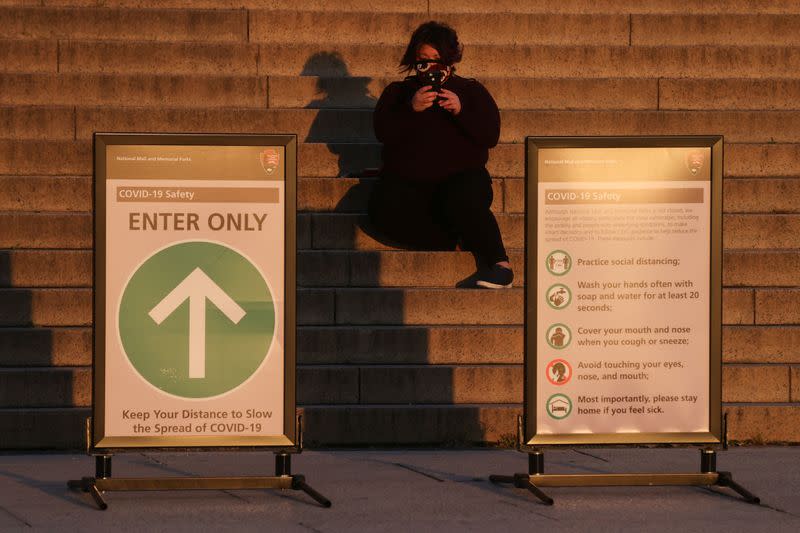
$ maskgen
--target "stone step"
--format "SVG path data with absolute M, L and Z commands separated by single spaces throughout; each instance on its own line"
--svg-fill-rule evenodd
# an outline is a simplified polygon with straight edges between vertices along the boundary
M 704 79 L 661 79 L 659 83 L 659 109 L 694 109 L 698 110 L 721 109 L 757 109 L 761 110 L 798 109 L 800 97 L 800 80 L 784 79 Z
M 366 213 L 370 195 L 379 178 L 299 178 L 298 183 L 298 211 L 332 211 L 346 213 Z M 508 180 L 496 177 L 492 180 L 493 196 L 492 211 L 499 213 L 504 211 L 504 185 Z M 509 186 L 509 192 L 522 192 L 521 183 Z M 2 192 L 0 192 L 0 209 L 2 209 Z
M 29 407 L 86 407 L 91 406 L 92 397 L 91 392 L 92 370 L 87 367 L 58 367 L 56 368 L 0 368 L 0 410 L 10 408 Z
M 397 445 L 408 444 L 433 444 L 464 445 L 497 441 L 515 437 L 516 417 L 522 413 L 520 405 L 467 404 L 463 405 L 389 406 L 341 406 L 311 405 L 302 409 L 304 420 L 304 439 L 307 446 L 375 444 Z M 22 408 L 18 409 L 0 409 L 0 449 L 82 449 L 85 444 L 85 420 L 91 413 L 87 408 L 44 409 Z
M 134 7 L 138 8 L 173 9 L 269 9 L 273 10 L 292 9 L 304 11 L 342 12 L 423 12 L 428 10 L 428 0 L 339 0 L 332 2 L 321 0 L 167 0 L 43 0 L 44 5 L 75 6 Z
M 358 325 L 517 325 L 522 323 L 523 289 L 487 290 L 443 288 L 337 288 L 315 289 L 305 288 L 297 291 L 298 326 Z M 61 326 L 90 326 L 92 319 L 92 290 L 88 288 L 55 288 L 37 289 L 0 288 L 0 327 Z M 756 299 L 764 316 L 783 312 L 794 319 L 794 310 L 788 311 L 780 305 L 794 305 L 799 298 L 791 290 L 783 289 L 723 288 L 723 324 L 755 324 Z M 759 324 L 789 324 L 774 317 Z M 770 301 L 770 298 L 787 300 L 780 304 Z
M 319 143 L 374 142 L 371 110 L 315 110 L 311 109 L 271 110 L 265 109 L 129 108 L 0 106 L 0 138 L 67 140 L 73 138 L 89 140 L 95 131 L 206 132 L 232 133 L 295 132 L 301 142 Z M 501 110 L 502 127 L 500 141 L 504 143 L 521 143 L 527 135 L 692 135 L 723 134 L 729 143 L 797 143 L 800 139 L 800 114 L 792 111 L 591 111 Z
M 523 334 L 521 326 L 457 326 L 357 326 L 302 326 L 297 329 L 298 349 L 298 363 L 302 365 L 405 364 L 457 365 L 462 364 L 518 364 L 522 362 Z M 92 364 L 92 332 L 90 328 L 12 328 L 0 328 L 0 367 L 84 366 Z
M 83 212 L 73 213 L 45 212 L 12 212 L 0 212 L 0 227 L 4 228 L 0 236 L 0 248 L 48 248 L 71 249 L 92 249 L 92 240 L 93 224 L 91 214 Z
M 305 303 L 315 298 L 321 300 L 328 306 L 315 305 L 316 310 L 301 301 L 298 305 L 301 324 L 308 325 L 508 325 L 522 324 L 522 289 L 508 289 L 496 291 L 468 289 L 401 288 L 342 288 L 338 289 L 307 289 L 299 291 L 299 297 L 306 297 Z M 313 317 L 301 316 L 307 311 Z
M 422 444 L 460 446 L 491 442 L 515 442 L 517 417 L 522 414 L 521 404 L 496 405 L 473 404 L 467 405 L 384 406 L 342 406 L 308 405 L 303 407 L 305 444 L 310 447 L 330 445 L 418 445 Z M 82 449 L 85 445 L 85 420 L 91 413 L 89 408 L 36 409 L 0 409 L 0 449 Z M 729 438 L 733 440 L 750 440 L 769 435 L 776 441 L 790 442 L 798 439 L 795 408 L 772 405 L 726 406 L 724 410 L 730 417 Z M 776 427 L 772 417 L 789 422 Z
M 257 43 L 304 43 L 322 45 L 328 47 L 346 44 L 364 43 L 366 35 L 372 44 L 405 45 L 415 28 L 427 20 L 427 15 L 422 13 L 349 12 L 338 13 L 335 17 L 326 12 L 285 10 L 276 11 L 262 10 L 251 10 L 249 14 L 249 41 Z
M 755 291 L 754 298 L 754 321 L 759 324 L 792 325 L 800 323 L 800 290 L 795 286 L 787 288 L 765 289 Z
M 317 404 L 340 405 L 344 404 L 377 405 L 408 404 L 415 405 L 438 404 L 498 404 L 521 403 L 523 399 L 523 364 L 510 365 L 441 365 L 299 366 L 297 370 L 298 403 L 302 405 Z M 89 407 L 92 400 L 91 367 L 60 367 L 56 368 L 0 368 L 0 409 L 42 407 Z M 790 402 L 790 367 L 786 365 L 726 365 L 723 369 L 723 402 Z
M 0 328 L 7 327 L 42 326 L 89 326 L 92 322 L 92 290 L 87 288 L 29 289 L 0 288 Z
M 658 109 L 658 79 L 596 78 L 583 79 L 573 78 L 516 78 L 484 78 L 480 80 L 487 88 L 501 109 Z M 269 108 L 370 108 L 374 107 L 384 88 L 398 77 L 367 78 L 363 77 L 274 76 L 269 76 Z
M 450 288 L 473 274 L 476 268 L 472 255 L 464 252 L 375 251 L 366 252 L 300 250 L 297 257 L 298 286 L 312 288 L 341 287 L 437 287 Z M 0 288 L 35 289 L 58 288 L 87 288 L 92 286 L 92 250 L 0 250 Z M 800 252 L 794 250 L 753 249 L 749 247 L 743 250 L 725 250 L 723 257 L 723 285 L 727 287 L 792 287 L 800 277 Z M 524 255 L 523 251 L 509 250 L 509 257 L 515 269 L 514 286 L 524 287 Z
M 300 214 L 298 220 L 298 227 L 303 226 L 306 221 L 310 224 L 310 247 L 314 249 L 335 250 L 387 250 L 395 248 L 375 233 L 365 215 L 334 213 L 314 213 L 306 215 Z M 773 231 L 794 230 L 800 219 L 797 215 L 753 215 L 733 214 L 725 216 L 723 242 L 724 248 L 745 248 L 751 245 L 761 249 L 794 247 L 798 245 L 785 246 L 786 243 L 800 243 L 800 234 L 784 235 L 773 235 Z M 495 214 L 506 248 L 511 249 L 524 249 L 524 214 Z M 749 223 L 756 226 L 748 227 Z
M 301 405 L 316 404 L 411 404 L 415 405 L 434 404 L 466 404 L 472 403 L 495 404 L 522 402 L 522 364 L 512 365 L 471 365 L 451 366 L 447 365 L 355 366 L 298 366 L 298 401 Z
M 148 40 L 225 42 L 293 42 L 332 45 L 363 42 L 365 33 L 377 44 L 406 44 L 413 29 L 430 17 L 423 13 L 339 12 L 335 18 L 324 12 L 291 10 L 183 10 L 165 9 L 2 7 L 0 11 L 0 38 L 13 38 Z M 797 44 L 794 14 L 637 14 L 513 13 L 485 12 L 481 13 L 439 13 L 437 18 L 457 28 L 461 42 L 468 44 L 552 44 L 635 45 L 672 44 L 735 45 L 745 40 L 753 44 Z M 496 30 L 486 33 L 487 26 Z
M 562 0 L 556 3 L 546 0 L 527 0 L 523 2 L 516 0 L 494 0 L 491 5 L 491 9 L 498 12 L 523 13 L 619 13 L 642 14 L 711 14 L 715 13 L 724 14 L 736 13 L 793 14 L 800 13 L 800 4 L 795 0 L 782 1 L 762 0 L 597 0 L 590 2 L 583 0 Z M 488 9 L 485 0 L 430 0 L 431 17 L 435 18 L 439 14 L 461 12 L 483 13 Z
M 447 365 L 470 364 L 518 364 L 522 362 L 523 342 L 523 332 L 521 326 L 406 326 L 307 326 L 299 328 L 297 334 L 298 360 L 300 364 L 387 364 L 391 365 L 412 364 Z
M 476 268 L 472 254 L 465 252 L 431 252 L 397 251 L 371 252 L 321 251 L 300 250 L 297 256 L 297 271 L 298 286 L 305 287 L 452 287 L 459 281 L 473 274 Z M 0 250 L 0 287 L 33 288 L 92 287 L 92 250 Z M 510 261 L 518 267 L 514 282 L 515 286 L 524 286 L 523 252 L 509 250 Z
M 0 449 L 67 449 L 76 450 L 85 449 L 86 442 L 85 431 L 85 419 L 91 416 L 91 410 L 86 408 L 56 408 L 38 409 L 24 408 L 22 409 L 0 409 Z
M 298 403 L 303 404 L 414 404 L 513 403 L 522 401 L 522 365 L 506 365 L 430 366 L 426 365 L 402 366 L 299 366 L 297 376 Z M 27 407 L 89 407 L 92 399 L 91 367 L 57 367 L 53 368 L 0 368 L 0 409 Z
M 732 326 L 723 328 L 723 345 L 725 361 L 735 363 L 800 363 L 800 326 L 762 326 Z
M 267 79 L 254 76 L 137 75 L 125 74 L 61 74 L 0 74 L 0 105 L 70 105 L 119 106 L 121 102 L 128 106 L 205 107 L 243 107 L 250 108 L 267 107 Z
M 631 15 L 631 45 L 662 45 L 737 45 L 744 42 L 754 45 L 800 45 L 800 33 L 796 30 L 800 22 L 800 15 L 794 14 L 726 14 L 700 15 L 683 13 L 666 15 Z
M 791 373 L 792 367 L 785 365 L 727 365 L 723 368 L 722 383 L 722 402 L 740 402 L 745 403 L 768 402 L 787 402 L 792 401 Z
M 81 175 L 88 176 L 92 174 L 92 142 L 84 140 L 78 141 L 71 140 L 51 141 L 11 139 L 0 139 L 0 175 L 34 176 L 39 175 L 57 176 L 72 175 Z M 72 201 L 60 202 L 60 205 L 70 205 Z
M 488 365 L 452 366 L 440 365 L 438 366 L 384 366 L 362 367 L 360 371 L 360 404 L 444 404 L 481 403 L 486 404 L 521 403 L 523 394 L 523 365 Z
M 727 213 L 800 213 L 800 180 L 793 178 L 726 178 L 723 184 L 723 211 Z M 342 178 L 301 178 L 298 182 L 298 209 L 303 211 L 353 213 L 366 213 L 370 193 L 378 178 Z M 524 213 L 524 179 L 493 178 L 494 201 L 491 209 L 497 213 Z M 734 147 L 744 145 L 727 145 L 726 150 L 726 157 L 732 157 L 730 150 L 735 152 Z
M 51 141 L 0 139 L 0 175 L 41 177 L 54 176 L 89 176 L 92 172 L 92 146 L 90 140 L 68 141 Z M 800 144 L 792 143 L 725 143 L 724 175 L 729 178 L 761 178 L 800 177 Z M 329 178 L 335 176 L 358 175 L 366 168 L 378 168 L 381 162 L 380 145 L 375 143 L 301 143 L 298 148 L 299 156 L 298 168 L 302 178 Z M 524 147 L 522 143 L 502 143 L 490 151 L 488 169 L 494 177 L 524 178 Z M 82 209 L 71 199 L 49 200 L 41 210 L 90 210 L 89 196 L 81 196 Z M 506 189 L 512 188 L 512 194 L 506 195 L 505 208 L 512 212 L 520 212 L 523 206 L 515 201 L 522 196 L 522 181 L 508 180 Z M 307 199 L 310 205 L 328 201 L 315 195 L 320 191 L 314 191 Z M 13 197 L 4 209 L 19 209 Z M 75 184 L 76 187 L 89 187 L 88 182 L 82 185 Z M 18 181 L 14 187 L 25 187 Z M 30 194 L 20 189 L 19 194 Z M 49 187 L 43 181 L 41 187 Z
M 512 404 L 503 406 L 481 405 L 443 406 L 392 406 L 382 407 L 360 406 L 307 406 L 303 410 L 305 423 L 305 444 L 310 447 L 330 445 L 445 445 L 450 447 L 499 442 L 516 442 L 516 418 L 523 413 L 521 406 Z M 85 445 L 85 419 L 91 414 L 89 409 L 81 408 L 60 409 L 0 409 L 0 449 L 82 449 Z M 791 407 L 769 406 L 731 406 L 724 409 L 730 416 L 729 439 L 746 441 L 761 438 L 766 434 L 773 435 L 776 441 L 795 441 L 799 438 L 795 424 L 783 424 L 776 427 L 771 421 L 773 416 L 784 420 L 793 420 L 797 417 Z
M 431 17 L 426 13 L 340 12 L 335 17 L 321 11 L 241 9 L 222 10 L 29 7 L 0 7 L 0 38 L 18 38 L 137 40 L 229 42 L 295 42 L 331 45 L 363 42 L 365 34 L 375 43 L 405 45 L 414 28 Z M 631 38 L 631 18 L 628 14 L 582 13 L 504 13 L 492 11 L 481 13 L 439 13 L 436 17 L 458 29 L 460 41 L 469 44 L 482 43 L 512 45 L 517 44 L 605 44 L 628 45 Z M 702 29 L 709 25 L 725 30 L 746 30 L 752 23 L 749 15 L 703 15 L 692 15 Z M 674 15 L 634 15 L 632 19 L 643 27 L 632 26 L 640 32 L 681 17 Z M 771 19 L 793 15 L 761 15 L 756 19 L 762 31 L 785 32 L 785 25 Z M 706 29 L 704 42 L 727 42 L 715 33 Z M 487 26 L 496 30 L 486 33 Z M 643 37 L 642 42 L 654 42 Z
M 285 110 L 251 109 L 236 108 L 232 109 L 128 108 L 77 108 L 75 122 L 77 139 L 90 139 L 94 131 L 194 132 L 241 133 L 260 133 L 267 132 L 296 133 L 300 142 L 374 142 L 372 110 L 317 110 L 307 109 Z
M 442 15 L 438 18 L 457 29 L 460 41 L 466 44 L 497 44 L 501 45 L 536 44 L 564 44 L 625 45 L 629 44 L 629 16 L 616 14 L 552 14 L 548 13 L 518 14 L 489 12 L 480 14 L 466 13 Z M 250 24 L 249 39 L 253 42 L 266 42 L 323 43 L 327 46 L 362 43 L 366 34 L 374 44 L 406 45 L 414 28 L 429 19 L 428 14 L 368 13 L 340 13 L 335 18 L 324 12 L 304 11 L 267 11 L 255 10 L 250 12 Z M 487 26 L 494 29 L 490 32 L 486 31 Z
M 222 42 L 245 42 L 248 38 L 248 12 L 241 10 L 215 10 L 127 9 L 36 7 L 13 7 L 0 7 L 0 39 L 83 39 Z
M 292 9 L 300 11 L 339 12 L 373 12 L 430 13 L 431 19 L 446 13 L 485 13 L 490 7 L 493 12 L 526 14 L 537 13 L 606 13 L 610 14 L 671 13 L 754 13 L 795 14 L 800 12 L 800 5 L 794 0 L 775 1 L 771 0 L 598 0 L 591 2 L 584 0 L 563 0 L 555 4 L 547 0 L 529 0 L 522 2 L 515 0 L 494 0 L 489 7 L 484 0 L 341 0 L 334 3 L 321 0 L 103 0 L 42 0 L 43 5 L 85 7 L 89 6 L 186 9 L 268 9 L 273 10 Z
M 4 176 L 0 175 L 0 211 L 92 211 L 92 178 L 88 176 Z
M 404 365 L 519 364 L 523 362 L 523 330 L 521 326 L 300 326 L 297 331 L 298 365 L 373 365 L 377 364 Z M 88 366 L 92 363 L 92 328 L 0 328 L 0 367 Z M 733 326 L 723 326 L 722 335 L 723 361 L 727 363 L 800 363 L 800 328 L 793 326 Z M 748 252 L 734 253 L 726 261 L 731 262 Z
M 92 247 L 92 218 L 90 213 L 82 212 L 38 212 L 0 211 L 0 225 L 5 231 L 0 236 L 0 248 L 35 248 L 88 249 Z M 298 214 L 297 245 L 300 249 L 312 248 L 319 249 L 391 249 L 391 246 L 372 237 L 363 230 L 367 222 L 366 215 L 338 214 Z M 497 220 L 507 248 L 522 248 L 523 216 L 497 214 Z
M 463 59 L 457 70 L 461 76 L 483 78 L 488 77 L 591 78 L 723 78 L 770 78 L 795 77 L 800 70 L 800 48 L 783 44 L 779 46 L 743 46 L 739 43 L 732 46 L 629 46 L 554 45 L 514 46 L 473 45 L 465 47 Z M 397 66 L 405 49 L 401 46 L 348 45 L 324 47 L 314 45 L 281 44 L 263 46 L 259 55 L 259 74 L 267 75 L 363 76 L 401 78 Z M 116 59 L 114 48 L 103 43 L 94 51 L 84 50 L 87 60 L 86 64 L 65 64 L 61 71 L 82 70 L 94 71 L 99 68 L 120 69 L 143 69 L 135 60 L 120 52 L 120 63 L 107 65 L 105 58 Z M 164 44 L 164 53 L 174 58 L 178 69 L 185 62 L 187 50 Z
M 288 76 L 363 77 L 401 79 L 398 63 L 404 51 L 404 45 L 351 44 L 345 45 L 224 43 L 87 40 L 72 39 L 56 43 L 48 40 L 19 40 L 0 39 L 0 72 L 118 73 L 122 74 L 167 75 Z M 740 43 L 730 46 L 628 46 L 626 41 L 623 46 L 555 45 L 469 45 L 457 70 L 462 76 L 484 78 L 532 77 L 543 78 L 696 78 L 797 78 L 800 71 L 800 47 L 783 44 L 776 46 L 744 46 Z M 154 56 L 161 60 L 154 64 Z
M 731 287 L 790 287 L 797 286 L 800 275 L 800 253 L 796 250 L 732 250 L 725 252 L 723 266 L 723 285 Z
M 0 225 L 5 231 L 0 236 L 0 248 L 29 248 L 88 249 L 92 247 L 92 222 L 90 213 L 54 213 L 0 212 Z M 373 232 L 365 215 L 338 213 L 312 213 L 298 215 L 298 248 L 322 250 L 385 250 L 394 248 Z M 775 249 L 800 247 L 800 216 L 796 214 L 729 214 L 724 217 L 723 247 L 727 249 Z M 524 248 L 524 214 L 495 214 L 506 247 L 511 250 Z
M 793 143 L 800 140 L 800 114 L 792 111 L 526 111 L 501 111 L 502 128 L 501 137 L 502 142 L 522 142 L 526 136 L 562 135 L 567 136 L 588 135 L 697 135 L 722 134 L 729 143 Z
M 453 287 L 456 283 L 469 277 L 476 271 L 476 264 L 472 254 L 465 252 L 439 252 L 401 251 L 390 251 L 358 252 L 301 251 L 298 255 L 298 285 L 306 287 Z M 511 262 L 516 268 L 514 286 L 524 286 L 524 252 L 508 250 L 508 254 Z
M 494 405 L 477 404 L 456 406 L 435 405 L 425 406 L 338 406 L 310 405 L 303 408 L 305 427 L 305 442 L 311 447 L 333 443 L 352 446 L 373 444 L 396 445 L 424 444 L 458 446 L 489 442 L 516 442 L 517 417 L 523 413 L 520 404 Z M 726 406 L 723 411 L 729 415 L 729 438 L 733 440 L 745 440 L 763 439 L 766 434 L 777 442 L 796 442 L 800 437 L 798 430 L 800 419 L 794 406 L 772 405 L 744 405 Z
M 724 210 L 729 213 L 770 213 L 781 214 L 800 213 L 800 180 L 789 178 L 758 178 L 746 179 L 729 179 L 724 182 Z
M 92 261 L 93 255 L 91 250 L 0 250 L 0 287 L 39 288 L 56 287 L 91 287 L 93 266 Z
M 121 101 L 128 107 L 154 106 L 199 108 L 234 107 L 284 109 L 334 109 L 339 108 L 372 109 L 386 86 L 397 78 L 293 76 L 231 76 L 92 74 L 0 74 L 0 105 L 65 106 L 79 104 L 83 106 L 118 106 Z M 492 94 L 501 109 L 653 109 L 672 110 L 797 109 L 800 95 L 800 79 L 751 79 L 735 78 L 721 79 L 537 78 L 506 78 L 485 78 L 481 80 Z
M 364 324 L 383 325 L 425 325 L 469 324 L 504 325 L 521 323 L 522 292 L 519 288 L 494 291 L 467 289 L 402 288 L 379 289 L 299 289 L 297 293 L 298 325 Z M 0 288 L 0 327 L 45 326 L 86 326 L 92 323 L 92 290 L 87 288 L 31 289 Z
M 777 214 L 773 215 L 751 214 L 743 214 L 741 215 L 724 215 L 723 220 L 723 246 L 728 249 L 748 249 L 752 250 L 783 249 L 793 249 L 800 248 L 800 216 L 792 214 Z
M 70 40 L 59 42 L 58 55 L 58 71 L 64 73 L 100 73 L 157 74 L 178 75 L 182 74 L 229 75 L 257 75 L 259 71 L 259 45 L 247 43 L 225 43 L 185 42 L 175 43 L 142 41 L 132 42 L 90 41 Z M 5 46 L 0 41 L 0 51 Z M 159 61 L 154 63 L 153 59 L 158 57 Z
M 19 140 L 66 140 L 75 138 L 75 111 L 72 107 L 18 106 L 1 106 L 0 111 L 0 138 Z
M 25 328 L 3 327 L 0 330 L 0 367 L 39 367 L 62 366 L 81 366 L 92 365 L 92 328 Z
M 6 40 L 0 39 L 0 72 L 26 72 L 30 73 L 43 72 L 55 73 L 58 69 L 58 43 L 53 41 L 37 40 Z
M 341 214 L 316 213 L 305 215 L 300 215 L 299 220 L 306 217 L 310 225 L 310 235 L 311 247 L 315 249 L 331 249 L 384 250 L 394 248 L 377 235 L 371 227 L 366 215 L 350 214 Z M 495 214 L 506 248 L 511 249 L 524 249 L 524 215 Z

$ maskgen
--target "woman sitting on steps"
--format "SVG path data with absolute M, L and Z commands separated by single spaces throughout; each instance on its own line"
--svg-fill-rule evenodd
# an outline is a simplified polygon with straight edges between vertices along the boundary
M 387 86 L 376 105 L 374 119 L 375 135 L 383 144 L 381 177 L 372 194 L 369 209 L 371 222 L 387 237 L 405 246 L 426 250 L 453 250 L 457 245 L 475 255 L 478 265 L 474 285 L 491 289 L 512 287 L 513 275 L 496 220 L 490 209 L 493 197 L 491 178 L 486 169 L 488 150 L 498 143 L 500 128 L 499 111 L 493 98 L 478 81 L 456 76 L 454 64 L 462 59 L 462 49 L 455 31 L 445 24 L 427 21 L 414 31 L 400 64 L 405 73 L 414 70 L 415 74 Z

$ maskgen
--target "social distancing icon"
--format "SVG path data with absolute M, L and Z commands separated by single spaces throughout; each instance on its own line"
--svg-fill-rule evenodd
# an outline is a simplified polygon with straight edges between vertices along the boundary
M 545 266 L 550 274 L 558 276 L 562 276 L 568 273 L 572 267 L 572 260 L 569 254 L 563 250 L 554 250 L 548 254 L 545 260 Z

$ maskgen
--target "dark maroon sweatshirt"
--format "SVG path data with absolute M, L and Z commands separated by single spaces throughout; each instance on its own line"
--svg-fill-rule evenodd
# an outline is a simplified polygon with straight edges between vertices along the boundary
M 377 138 L 383 143 L 383 161 L 382 176 L 414 180 L 439 181 L 455 173 L 484 167 L 488 159 L 488 149 L 495 146 L 499 141 L 500 117 L 496 103 L 484 86 L 475 80 L 452 75 L 445 83 L 443 87 L 457 94 L 461 100 L 462 110 L 457 116 L 435 105 L 421 112 L 415 112 L 410 105 L 414 93 L 423 85 L 414 77 L 410 77 L 401 82 L 395 82 L 386 87 L 376 106 L 374 114 L 374 127 Z

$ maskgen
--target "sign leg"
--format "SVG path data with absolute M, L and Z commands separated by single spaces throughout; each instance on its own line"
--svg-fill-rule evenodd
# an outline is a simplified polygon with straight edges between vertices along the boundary
M 96 465 L 96 478 L 101 479 L 110 478 L 112 474 L 112 455 L 101 455 L 95 457 Z
M 301 475 L 295 475 L 293 478 L 292 488 L 296 490 L 301 490 L 307 494 L 324 507 L 329 509 L 332 505 L 332 502 L 315 490 L 305 482 L 305 477 Z
M 746 502 L 753 504 L 760 504 L 760 498 L 756 496 L 739 484 L 733 480 L 731 472 L 719 472 L 719 478 L 717 484 L 723 487 L 728 487 L 743 497 Z
M 546 505 L 554 505 L 554 500 L 545 493 L 538 487 L 533 482 L 537 476 L 543 475 L 544 471 L 544 453 L 540 450 L 535 450 L 532 452 L 528 452 L 528 459 L 529 473 L 517 473 L 512 476 L 504 475 L 489 475 L 489 481 L 496 484 L 503 483 L 513 484 L 517 488 L 522 488 L 526 489 L 536 496 L 540 501 Z
M 280 477 L 281 476 L 291 476 L 291 455 L 287 453 L 283 452 L 279 452 L 275 454 L 275 475 Z
M 93 480 L 91 480 L 91 483 L 88 487 L 88 491 L 98 506 L 102 510 L 107 510 L 108 506 Z

